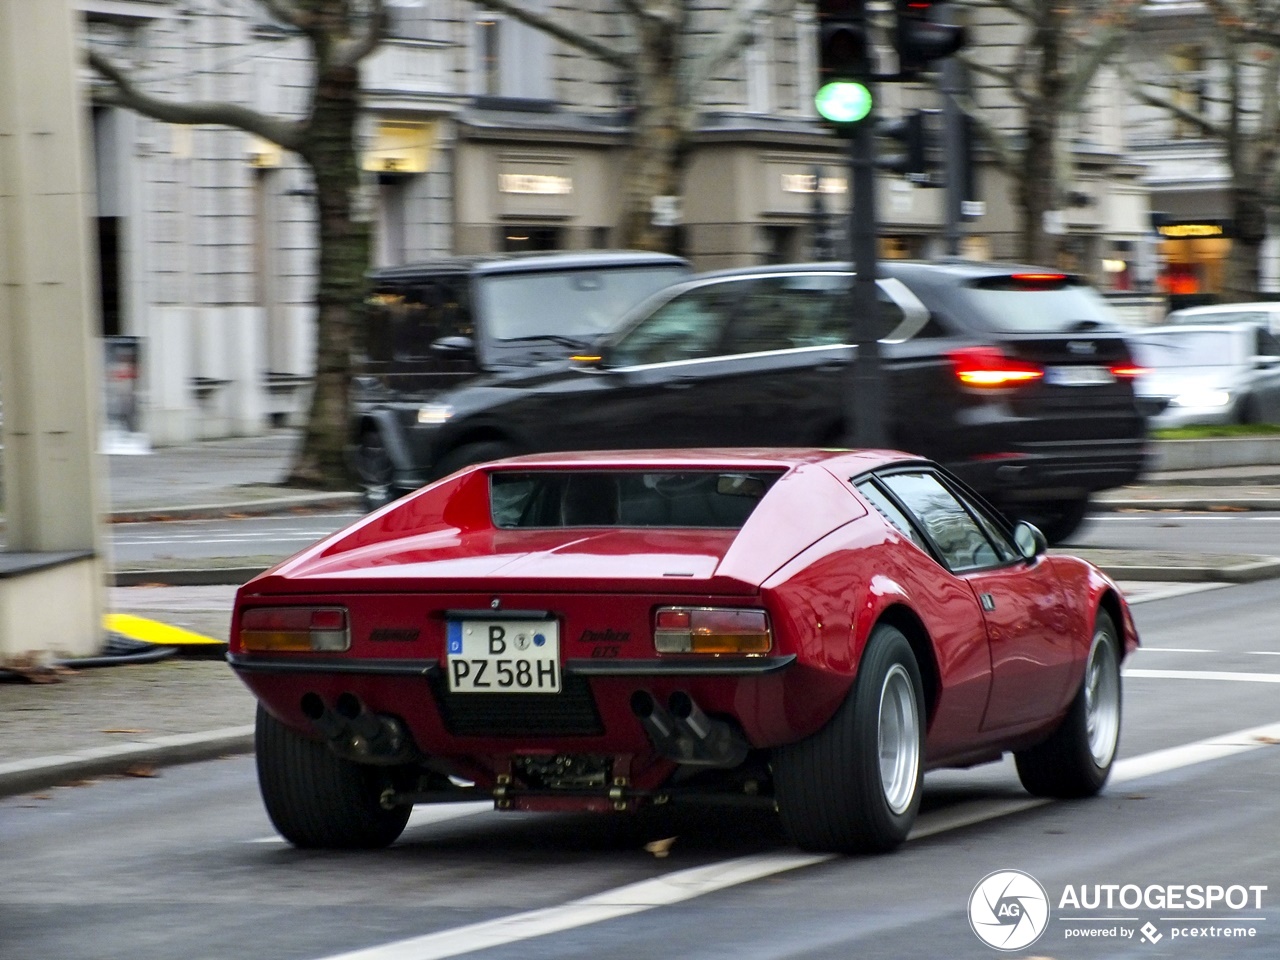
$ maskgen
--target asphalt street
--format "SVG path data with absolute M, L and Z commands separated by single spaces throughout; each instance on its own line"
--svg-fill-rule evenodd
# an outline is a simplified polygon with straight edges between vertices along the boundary
M 913 839 L 894 855 L 877 858 L 814 858 L 786 845 L 769 810 L 672 809 L 633 821 L 571 815 L 509 815 L 472 805 L 420 808 L 404 837 L 386 852 L 344 854 L 294 851 L 274 836 L 260 805 L 250 757 L 168 768 L 159 775 L 112 778 L 0 801 L 6 868 L 0 875 L 0 957 L 78 960 L 271 957 L 286 960 L 403 960 L 466 955 L 494 958 L 832 958 L 988 958 L 999 955 L 978 940 L 970 925 L 968 901 L 977 884 L 994 871 L 1024 870 L 1047 891 L 1048 915 L 1042 938 L 1012 956 L 1080 960 L 1099 958 L 1272 958 L 1280 954 L 1280 850 L 1272 841 L 1280 777 L 1280 716 L 1274 618 L 1280 582 L 1191 591 L 1134 606 L 1145 646 L 1126 667 L 1124 732 L 1115 780 L 1101 798 L 1070 803 L 1037 802 L 1022 792 L 1008 763 L 929 775 L 925 810 Z M 1065 891 L 1107 886 L 1138 889 L 1201 886 L 1265 888 L 1242 909 L 1069 909 Z M 1190 931 L 1253 930 L 1251 937 L 1200 939 Z M 644 846 L 671 840 L 662 858 Z

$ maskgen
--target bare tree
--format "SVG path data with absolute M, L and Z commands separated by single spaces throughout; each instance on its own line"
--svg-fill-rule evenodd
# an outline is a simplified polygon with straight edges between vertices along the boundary
M 360 101 L 359 64 L 379 44 L 384 28 L 383 0 L 257 0 L 278 22 L 301 33 L 311 52 L 312 82 L 307 113 L 296 120 L 271 116 L 228 102 L 173 102 L 153 97 L 139 88 L 128 68 L 91 49 L 87 62 L 107 81 L 97 94 L 101 101 L 118 105 L 164 122 L 189 125 L 219 124 L 250 132 L 298 155 L 313 176 L 318 238 L 316 302 L 317 338 L 314 386 L 304 437 L 285 482 L 303 487 L 340 488 L 347 484 L 344 450 L 347 434 L 352 348 L 362 309 L 371 243 L 369 224 L 353 214 L 360 186 L 355 140 Z
M 1230 212 L 1234 230 L 1222 295 L 1227 302 L 1257 299 L 1260 283 L 1259 254 L 1267 233 L 1268 214 L 1280 209 L 1280 26 L 1280 3 L 1275 0 L 1204 0 L 1204 31 L 1196 34 L 1196 41 L 1212 53 L 1219 75 L 1203 96 L 1187 96 L 1183 81 L 1172 64 L 1165 62 L 1144 64 L 1144 77 L 1130 77 L 1130 88 L 1141 102 L 1158 107 L 1207 138 L 1221 143 L 1230 176 Z
M 696 129 L 699 98 L 704 86 L 727 61 L 751 42 L 759 19 L 791 11 L 795 0 L 730 0 L 723 11 L 726 23 L 710 42 L 691 29 L 695 13 L 708 6 L 695 0 L 609 0 L 622 29 L 616 44 L 589 35 L 563 17 L 538 14 L 515 0 L 469 0 L 473 4 L 518 20 L 615 69 L 632 105 L 628 147 L 623 169 L 624 210 L 621 239 L 624 246 L 657 250 L 672 248 L 671 230 L 652 224 L 651 207 L 653 197 L 680 194 L 684 154 Z
M 1017 256 L 1030 263 L 1053 263 L 1058 256 L 1054 237 L 1045 230 L 1045 213 L 1062 207 L 1071 162 L 1063 136 L 1072 116 L 1083 108 L 1085 96 L 1101 68 L 1120 51 L 1126 30 L 1131 25 L 1142 0 L 1079 0 L 1067 4 L 1059 0 L 962 0 L 980 26 L 984 42 L 972 44 L 958 56 L 978 82 L 976 91 L 962 98 L 962 107 L 973 119 L 983 142 L 989 147 L 997 165 L 1014 184 L 1020 215 Z M 998 118 L 1002 107 L 1017 113 L 1017 121 L 1011 124 Z

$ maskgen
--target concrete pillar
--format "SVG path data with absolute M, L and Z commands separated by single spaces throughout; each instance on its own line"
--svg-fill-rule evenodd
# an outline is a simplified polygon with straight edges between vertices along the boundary
M 102 642 L 103 577 L 99 437 L 102 361 L 90 281 L 92 274 L 87 216 L 90 210 L 76 19 L 70 0 L 0 0 L 0 388 L 3 398 L 3 472 L 8 551 L 0 555 L 0 663 L 51 653 L 72 655 L 95 652 Z

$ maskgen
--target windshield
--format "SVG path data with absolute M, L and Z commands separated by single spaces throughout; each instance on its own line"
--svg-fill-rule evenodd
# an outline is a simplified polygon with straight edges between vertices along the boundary
M 683 278 L 689 271 L 677 264 L 498 274 L 481 278 L 477 284 L 478 311 L 488 327 L 490 336 L 497 341 L 515 341 L 543 337 L 561 342 L 558 338 L 569 338 L 584 343 L 614 328 L 630 309 L 653 293 Z
M 1096 290 L 1072 277 L 1055 277 L 1049 281 L 1022 279 L 1016 275 L 981 281 L 963 288 L 963 295 L 989 327 L 997 331 L 1013 333 L 1077 333 L 1100 329 L 1119 329 L 1122 325 L 1106 301 Z
M 1235 365 L 1246 363 L 1247 338 L 1241 336 L 1235 331 L 1188 331 L 1174 334 L 1145 334 L 1130 341 L 1135 358 L 1142 367 L 1158 369 Z

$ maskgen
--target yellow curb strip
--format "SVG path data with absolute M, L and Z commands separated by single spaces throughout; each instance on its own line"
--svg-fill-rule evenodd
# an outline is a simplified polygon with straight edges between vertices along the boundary
M 128 614 L 111 613 L 104 615 L 104 628 L 108 631 L 131 639 L 162 646 L 205 645 L 222 645 L 222 641 L 187 630 L 183 628 Z

